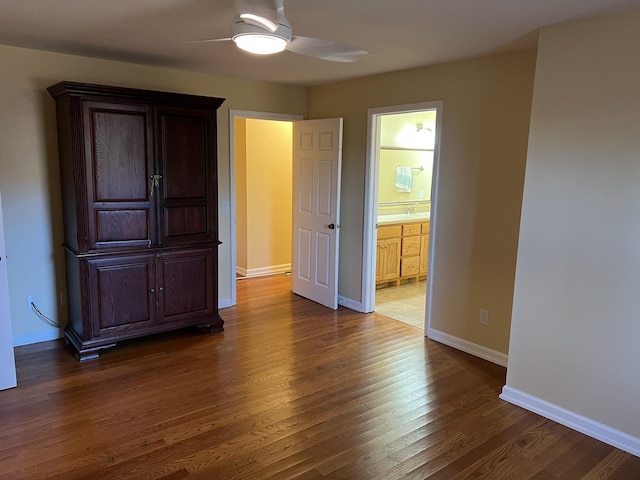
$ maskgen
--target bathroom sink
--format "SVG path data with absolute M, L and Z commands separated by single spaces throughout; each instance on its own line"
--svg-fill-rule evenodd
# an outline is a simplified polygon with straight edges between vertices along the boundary
M 424 221 L 430 219 L 430 212 L 416 212 L 418 213 L 407 214 L 409 213 L 401 214 L 397 214 L 379 215 L 377 218 L 377 224 L 400 222 Z

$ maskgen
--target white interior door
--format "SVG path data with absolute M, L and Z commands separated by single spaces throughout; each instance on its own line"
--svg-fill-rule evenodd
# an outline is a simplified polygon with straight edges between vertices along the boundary
M 293 122 L 293 197 L 292 288 L 293 292 L 333 309 L 337 309 L 338 259 L 341 163 L 342 149 L 342 118 Z
M 9 303 L 8 280 L 6 254 L 4 238 L 1 197 L 0 200 L 0 390 L 17 386 L 11 322 Z

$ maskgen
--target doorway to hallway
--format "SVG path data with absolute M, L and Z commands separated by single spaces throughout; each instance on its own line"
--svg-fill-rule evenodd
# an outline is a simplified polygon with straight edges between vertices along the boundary
M 294 115 L 238 110 L 230 110 L 230 204 L 229 213 L 231 217 L 230 273 L 231 285 L 230 305 L 236 305 L 236 282 L 238 278 L 288 272 L 290 268 L 291 248 L 291 164 L 291 156 L 288 157 L 288 172 L 276 187 L 286 181 L 285 189 L 288 193 L 288 202 L 284 212 L 279 201 L 264 201 L 263 195 L 247 184 L 247 152 L 243 150 L 247 143 L 247 122 L 253 121 L 252 132 L 259 136 L 272 133 L 265 127 L 284 122 L 291 126 L 292 122 L 304 118 L 299 115 Z M 273 188 L 261 174 L 262 167 L 270 171 L 263 158 L 255 159 L 255 166 L 249 174 L 257 186 Z M 292 136 L 290 127 L 288 137 L 283 131 L 279 141 L 284 144 L 280 147 L 291 153 Z M 256 235 L 264 227 L 273 232 L 268 243 L 260 242 L 261 235 Z M 283 249 L 273 243 L 278 243 L 278 236 L 288 239 Z M 270 198 L 278 194 L 277 188 L 269 193 Z M 260 142 L 259 137 L 251 141 Z M 283 222 L 283 215 L 287 217 L 287 221 Z M 281 261 L 273 258 L 286 259 Z
M 293 292 L 333 309 L 337 309 L 337 295 L 340 180 L 342 144 L 342 118 L 302 120 L 298 116 L 236 111 L 232 110 L 230 116 L 231 161 L 230 165 L 231 263 L 231 306 L 236 303 L 236 279 L 240 276 L 260 276 L 288 271 L 292 274 Z M 262 254 L 261 263 L 251 266 L 254 251 Z M 279 141 L 273 142 L 276 131 L 289 131 Z M 256 126 L 254 136 L 248 135 L 250 125 Z M 265 135 L 259 130 L 272 128 L 271 133 Z M 278 151 L 271 159 L 264 158 Z

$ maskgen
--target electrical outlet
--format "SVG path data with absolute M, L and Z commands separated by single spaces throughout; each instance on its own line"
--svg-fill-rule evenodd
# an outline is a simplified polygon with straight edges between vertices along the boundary
M 30 295 L 28 296 L 27 297 L 27 310 L 32 310 L 32 303 L 35 304 L 36 304 L 37 300 L 36 296 Z
M 480 309 L 479 323 L 483 325 L 488 325 L 489 321 L 489 314 L 488 310 L 482 309 Z

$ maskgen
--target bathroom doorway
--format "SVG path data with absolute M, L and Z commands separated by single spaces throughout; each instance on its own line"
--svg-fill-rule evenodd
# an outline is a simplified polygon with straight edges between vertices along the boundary
M 365 210 L 363 301 L 364 311 L 375 311 L 418 328 L 426 333 L 429 319 L 430 274 L 433 267 L 433 238 L 435 231 L 438 153 L 441 118 L 441 101 L 369 110 L 368 178 Z

